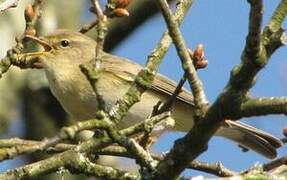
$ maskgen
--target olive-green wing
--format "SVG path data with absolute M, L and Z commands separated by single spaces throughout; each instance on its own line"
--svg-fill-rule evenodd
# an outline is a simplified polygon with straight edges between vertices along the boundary
M 114 74 L 114 75 L 127 81 L 132 82 L 137 74 L 142 68 L 143 67 L 127 59 L 107 54 L 106 53 L 103 57 L 103 64 L 104 70 Z M 171 96 L 174 92 L 176 88 L 177 84 L 173 81 L 162 75 L 158 74 L 155 77 L 154 81 L 151 86 L 151 89 L 169 96 Z M 189 104 L 193 104 L 193 97 L 191 93 L 184 89 L 179 93 L 177 99 Z

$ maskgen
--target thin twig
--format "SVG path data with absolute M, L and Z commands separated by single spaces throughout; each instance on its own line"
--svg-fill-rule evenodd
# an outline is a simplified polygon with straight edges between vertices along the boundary
M 22 35 L 21 36 L 16 38 L 16 45 L 9 50 L 8 49 L 6 57 L 2 58 L 0 61 L 0 78 L 1 78 L 3 74 L 7 72 L 11 65 L 13 65 L 17 66 L 21 68 L 33 68 L 33 64 L 34 60 L 32 59 L 20 58 L 19 53 L 20 55 L 23 51 L 25 44 L 26 44 L 25 37 L 26 34 L 35 35 L 36 31 L 35 30 L 35 25 L 37 21 L 41 15 L 41 11 L 42 5 L 43 0 L 35 0 L 33 6 L 29 5 L 27 6 L 24 14 L 25 16 L 25 22 L 26 26 L 24 31 Z
M 177 86 L 172 95 L 172 96 L 169 97 L 168 101 L 164 103 L 164 104 L 157 113 L 161 113 L 167 111 L 171 111 L 174 104 L 176 100 L 176 99 L 182 90 L 182 88 L 186 80 L 186 78 L 184 74 L 183 76 L 180 80 Z
M 97 37 L 96 39 L 97 43 L 95 49 L 95 61 L 93 61 L 92 66 L 93 67 L 88 67 L 88 65 L 81 65 L 80 67 L 82 71 L 86 76 L 90 83 L 96 95 L 97 99 L 97 110 L 105 110 L 106 106 L 105 107 L 105 102 L 102 95 L 98 90 L 97 83 L 98 78 L 101 76 L 101 67 L 103 48 L 104 41 L 107 31 L 106 23 L 107 19 L 105 15 L 104 15 L 98 0 L 91 0 L 92 6 L 92 12 L 96 13 L 97 18 L 96 20 L 97 24 L 96 28 L 97 32 Z M 95 24 L 89 24 L 91 25 L 86 28 L 90 28 Z
M 104 15 L 100 5 L 98 1 L 99 0 L 91 0 L 92 5 L 93 9 L 93 12 L 95 12 L 98 18 L 99 19 L 103 18 Z
M 95 20 L 91 22 L 91 23 L 83 25 L 79 31 L 79 32 L 84 34 L 91 30 L 93 28 L 98 24 L 98 20 Z
M 174 43 L 177 50 L 177 52 L 181 60 L 183 69 L 184 69 L 186 76 L 188 80 L 194 96 L 194 102 L 195 106 L 202 110 L 202 114 L 204 114 L 205 109 L 208 104 L 202 84 L 198 76 L 195 68 L 192 62 L 191 56 L 190 56 L 183 37 L 179 29 L 178 25 L 173 16 L 168 4 L 166 0 L 158 0 L 159 6 L 164 16 L 169 32 L 170 35 Z
M 97 22 L 98 20 L 97 27 L 97 40 L 96 53 L 96 57 L 95 68 L 100 69 L 101 57 L 101 53 L 103 50 L 104 39 L 106 35 L 107 30 L 106 23 L 106 16 L 104 15 L 100 5 L 98 1 L 99 0 L 91 0 L 92 6 L 92 7 L 94 11 L 97 16 Z

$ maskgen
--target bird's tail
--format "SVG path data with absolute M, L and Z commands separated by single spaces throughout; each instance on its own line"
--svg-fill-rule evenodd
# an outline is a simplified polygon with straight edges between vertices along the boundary
M 215 134 L 226 137 L 231 140 L 237 142 L 237 143 L 245 148 L 252 150 L 268 158 L 272 159 L 276 157 L 277 153 L 276 149 L 282 146 L 282 144 L 281 140 L 275 137 L 270 134 L 251 126 L 241 122 L 237 122 L 229 120 L 226 120 L 226 122 L 227 126 L 222 126 L 218 132 Z

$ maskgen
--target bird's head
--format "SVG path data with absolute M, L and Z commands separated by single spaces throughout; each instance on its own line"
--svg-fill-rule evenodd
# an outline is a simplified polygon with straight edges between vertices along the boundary
M 43 51 L 29 53 L 23 54 L 26 56 L 30 56 L 39 58 L 38 64 L 39 68 L 44 67 L 48 67 L 52 65 L 54 66 L 61 65 L 67 66 L 72 65 L 77 65 L 85 63 L 89 61 L 95 57 L 95 53 L 96 41 L 78 32 L 67 30 L 58 30 L 53 33 L 47 36 L 41 37 L 30 36 L 26 36 L 27 38 L 32 40 L 36 42 L 43 47 Z

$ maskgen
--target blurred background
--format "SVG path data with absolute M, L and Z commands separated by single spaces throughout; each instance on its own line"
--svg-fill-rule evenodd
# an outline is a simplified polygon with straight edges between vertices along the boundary
M 218 1 L 201 0 L 195 1 L 181 28 L 182 32 L 189 47 L 194 49 L 198 43 L 204 44 L 206 57 L 209 61 L 208 68 L 199 71 L 199 75 L 203 82 L 208 99 L 212 103 L 228 81 L 230 72 L 233 66 L 239 63 L 247 32 L 248 22 L 249 4 L 245 1 L 216 0 Z M 13 67 L 0 81 L 0 130 L 1 138 L 16 137 L 31 139 L 39 139 L 52 136 L 63 126 L 70 124 L 69 119 L 48 89 L 46 80 L 41 70 L 23 70 Z M 130 6 L 130 16 L 113 20 L 110 25 L 110 31 L 106 40 L 105 49 L 115 55 L 126 57 L 144 65 L 148 55 L 155 46 L 162 34 L 167 29 L 161 14 L 157 12 L 156 3 L 152 0 L 133 0 Z M 38 25 L 39 35 L 44 35 L 58 28 L 71 29 L 77 31 L 81 26 L 94 20 L 95 16 L 89 12 L 90 1 L 69 0 L 69 1 L 59 0 L 44 1 L 43 13 Z M 215 137 L 210 141 L 208 151 L 201 155 L 199 159 L 208 162 L 220 161 L 228 168 L 238 171 L 251 167 L 256 163 L 262 163 L 270 161 L 250 151 L 243 153 L 237 145 L 219 137 Z M 287 48 L 283 47 L 272 56 L 270 62 L 263 71 L 259 74 L 257 82 L 251 93 L 255 97 L 268 96 L 286 96 L 287 88 Z M 33 1 L 21 0 L 17 8 L 11 9 L 0 15 L 0 57 L 4 57 L 7 50 L 15 44 L 14 37 L 23 33 L 25 23 L 23 13 L 25 6 Z M 282 129 L 287 126 L 286 116 L 268 116 L 244 119 L 242 121 L 267 131 L 278 137 L 283 137 Z M 174 47 L 172 46 L 165 57 L 160 69 L 161 73 L 176 81 L 182 76 L 183 72 Z M 173 144 L 174 140 L 184 135 L 183 133 L 165 133 L 151 149 L 155 152 L 167 152 Z M 0 163 L 0 172 L 16 167 L 39 158 L 44 158 L 41 154 L 35 156 L 22 157 Z M 265 26 L 280 0 L 264 0 L 264 24 Z M 126 168 L 136 168 L 134 161 L 120 160 L 119 164 Z M 204 174 L 204 173 L 186 169 L 184 176 Z M 279 156 L 286 155 L 287 147 L 279 148 Z M 91 31 L 88 35 L 95 38 L 95 32 Z M 102 5 L 107 1 L 101 1 Z

